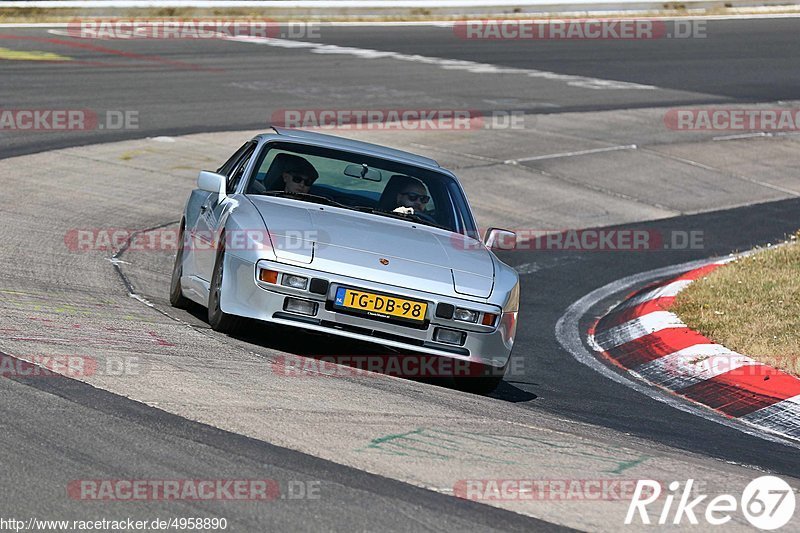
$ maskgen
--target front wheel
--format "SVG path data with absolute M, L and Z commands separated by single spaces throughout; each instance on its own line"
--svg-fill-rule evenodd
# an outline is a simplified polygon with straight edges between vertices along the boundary
M 212 277 L 208 305 L 208 321 L 212 329 L 224 333 L 231 334 L 237 332 L 242 326 L 244 319 L 238 316 L 225 313 L 221 309 L 221 296 L 223 276 L 224 258 L 225 254 L 224 245 L 224 234 L 220 238 L 219 245 Z
M 178 248 L 172 272 L 170 287 L 170 296 L 169 294 L 170 303 L 173 307 L 185 309 L 189 306 L 190 300 L 184 296 L 182 292 L 181 281 L 183 264 L 184 248 L 184 226 L 182 225 L 179 232 Z
M 496 389 L 502 381 L 508 365 L 508 363 L 502 367 L 494 367 L 479 363 L 469 362 L 466 375 L 453 376 L 456 388 L 463 391 L 478 394 L 486 394 L 490 393 Z

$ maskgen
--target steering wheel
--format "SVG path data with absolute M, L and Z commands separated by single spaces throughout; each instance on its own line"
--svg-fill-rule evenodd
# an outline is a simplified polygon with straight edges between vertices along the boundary
M 415 211 L 415 215 L 419 217 L 428 222 L 439 225 L 439 222 L 429 213 L 424 212 L 420 211 Z

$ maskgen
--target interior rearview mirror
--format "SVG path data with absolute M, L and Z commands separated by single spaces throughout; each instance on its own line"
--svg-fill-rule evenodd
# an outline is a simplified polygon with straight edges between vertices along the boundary
M 370 168 L 365 164 L 358 165 L 356 164 L 346 165 L 344 170 L 344 174 L 351 177 L 372 181 L 379 182 L 382 180 L 382 174 L 379 170 Z

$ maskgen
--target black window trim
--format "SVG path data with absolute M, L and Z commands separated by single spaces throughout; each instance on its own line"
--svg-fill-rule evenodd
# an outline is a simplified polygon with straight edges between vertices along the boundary
M 230 169 L 228 174 L 226 176 L 226 188 L 227 194 L 234 194 L 239 184 L 244 177 L 244 171 L 255 153 L 255 149 L 258 144 L 254 141 L 249 141 L 240 150 L 241 153 L 235 163 Z M 241 170 L 241 174 L 238 181 L 234 181 L 236 174 Z

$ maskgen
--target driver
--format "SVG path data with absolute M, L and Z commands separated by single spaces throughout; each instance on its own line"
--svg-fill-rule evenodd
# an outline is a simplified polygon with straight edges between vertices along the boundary
M 400 212 L 406 212 L 410 208 L 412 213 L 423 213 L 426 205 L 430 199 L 425 186 L 421 181 L 413 177 L 403 176 L 405 178 L 396 196 L 396 200 L 397 208 L 393 211 Z
M 283 160 L 282 178 L 284 185 L 284 190 L 286 193 L 301 194 L 307 194 L 310 188 L 318 177 L 318 173 L 314 167 L 309 161 L 302 157 L 291 154 L 281 154 Z

